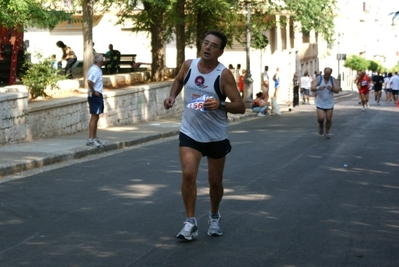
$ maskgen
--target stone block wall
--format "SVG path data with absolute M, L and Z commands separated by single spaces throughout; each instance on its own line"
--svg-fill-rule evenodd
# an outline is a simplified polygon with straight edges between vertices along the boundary
M 0 144 L 15 143 L 72 134 L 82 131 L 87 131 L 90 115 L 88 112 L 87 95 L 85 94 L 78 96 L 40 101 L 28 101 L 28 93 L 4 92 L 0 94 Z M 170 87 L 172 82 L 161 82 L 144 85 L 131 86 L 120 89 L 115 89 L 104 93 L 105 112 L 100 117 L 99 128 L 105 128 L 114 126 L 129 125 L 137 122 L 153 120 L 175 116 L 180 116 L 183 110 L 183 94 L 180 94 L 173 109 L 165 110 L 163 106 L 163 100 L 169 95 Z

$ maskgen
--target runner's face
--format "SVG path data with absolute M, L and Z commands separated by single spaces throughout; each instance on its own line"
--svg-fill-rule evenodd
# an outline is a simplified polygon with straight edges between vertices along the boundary
M 328 79 L 331 75 L 331 70 L 329 69 L 325 69 L 324 74 L 324 78 Z
M 221 40 L 216 36 L 212 35 L 207 35 L 202 44 L 202 58 L 205 59 L 216 59 L 222 55 L 223 54 L 223 50 L 220 48 L 221 44 Z

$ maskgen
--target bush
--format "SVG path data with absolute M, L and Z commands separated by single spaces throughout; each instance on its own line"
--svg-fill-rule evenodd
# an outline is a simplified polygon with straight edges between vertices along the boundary
M 29 91 L 30 97 L 31 99 L 35 99 L 38 97 L 48 97 L 45 91 L 48 87 L 52 90 L 60 88 L 56 83 L 64 77 L 57 75 L 57 70 L 52 68 L 51 65 L 52 61 L 48 58 L 43 59 L 42 55 L 38 53 L 37 57 L 40 61 L 38 63 L 26 62 L 24 66 L 26 68 L 26 72 L 22 76 L 22 80 L 23 84 L 27 86 Z

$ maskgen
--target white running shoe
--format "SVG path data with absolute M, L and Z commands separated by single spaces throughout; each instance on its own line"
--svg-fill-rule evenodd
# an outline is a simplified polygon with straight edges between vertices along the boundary
M 256 115 L 259 117 L 263 117 L 266 116 L 266 115 L 260 112 Z
M 198 235 L 198 227 L 194 224 L 188 221 L 186 221 L 184 222 L 184 226 L 182 229 L 177 235 L 176 237 L 180 239 L 191 240 L 195 237 L 199 236 Z
M 92 146 L 101 147 L 104 145 L 96 139 L 88 139 L 86 143 L 87 146 Z
M 218 213 L 219 217 L 217 218 L 213 218 L 209 212 L 209 221 L 208 219 L 209 227 L 207 233 L 210 236 L 219 236 L 223 235 L 222 229 L 221 226 L 221 217 L 220 213 Z
M 98 143 L 102 146 L 104 146 L 104 143 L 101 141 L 100 140 L 97 136 L 96 138 L 93 139 L 97 141 L 97 143 Z

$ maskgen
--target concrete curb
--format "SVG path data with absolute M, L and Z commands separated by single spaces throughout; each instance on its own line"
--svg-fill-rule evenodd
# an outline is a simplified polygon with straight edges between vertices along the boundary
M 89 156 L 121 149 L 149 142 L 164 138 L 175 136 L 179 134 L 179 128 L 176 126 L 168 126 L 163 132 L 157 133 L 153 132 L 144 136 L 137 136 L 133 138 L 130 137 L 120 141 L 107 142 L 104 146 L 99 148 L 95 147 L 89 147 L 82 145 L 74 147 L 66 147 L 63 152 L 47 153 L 43 156 L 38 156 L 33 150 L 35 149 L 22 150 L 18 150 L 20 146 L 10 145 L 9 153 L 12 154 L 10 161 L 0 167 L 0 178 L 6 176 L 15 174 L 21 172 L 51 165 L 75 159 L 81 159 Z M 229 123 L 249 118 L 253 118 L 258 115 L 248 108 L 244 114 L 228 114 Z M 294 112 L 294 109 L 284 104 L 279 104 L 281 113 Z M 336 98 L 342 98 L 352 96 L 357 93 L 345 92 L 338 95 Z M 71 139 L 71 136 L 67 137 L 62 137 L 58 139 Z M 140 128 L 140 124 L 136 124 L 132 126 Z M 76 139 L 81 140 L 81 136 L 76 136 Z M 27 158 L 26 153 L 30 153 Z M 31 145 L 36 144 L 33 141 Z M 24 154 L 21 156 L 17 153 Z M 27 144 L 19 144 L 23 146 Z

